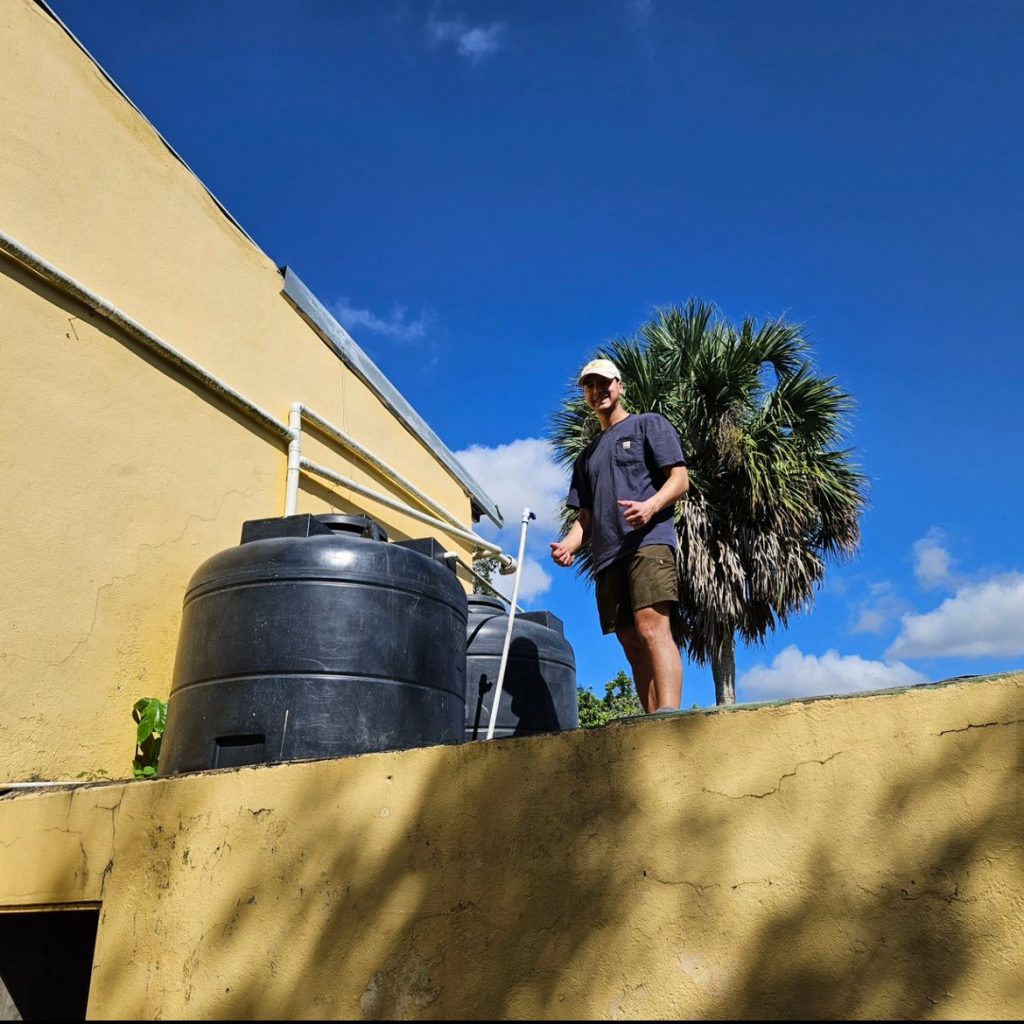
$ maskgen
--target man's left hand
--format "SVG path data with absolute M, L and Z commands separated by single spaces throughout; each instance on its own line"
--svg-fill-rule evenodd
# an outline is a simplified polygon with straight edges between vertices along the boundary
M 618 504 L 623 508 L 625 519 L 632 529 L 637 529 L 649 523 L 657 510 L 652 505 L 651 501 L 618 500 Z

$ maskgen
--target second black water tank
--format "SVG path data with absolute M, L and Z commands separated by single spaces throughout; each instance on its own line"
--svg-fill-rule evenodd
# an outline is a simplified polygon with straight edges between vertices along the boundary
M 494 734 L 494 738 L 526 735 L 577 728 L 579 724 L 575 660 L 571 646 L 565 638 L 561 621 L 548 611 L 516 613 Z M 486 739 L 508 621 L 504 603 L 496 598 L 475 595 L 468 598 L 467 647 L 466 740 Z
M 160 774 L 260 763 L 329 757 L 462 741 L 465 716 L 466 596 L 435 540 L 389 543 L 376 525 L 364 517 L 298 516 L 245 523 L 242 543 L 207 560 L 195 573 L 187 589 L 159 767 Z

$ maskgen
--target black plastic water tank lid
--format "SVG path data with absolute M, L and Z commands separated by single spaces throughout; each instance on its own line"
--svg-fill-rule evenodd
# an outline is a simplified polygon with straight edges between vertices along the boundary
M 249 520 L 243 523 L 240 542 L 242 544 L 269 539 L 286 538 L 302 538 L 319 535 L 330 535 L 331 530 L 312 515 L 304 514 L 292 516 Z
M 317 515 L 303 514 L 246 521 L 243 525 L 240 544 L 270 539 L 289 538 L 300 538 L 345 533 L 383 542 L 388 542 L 388 536 L 382 527 L 368 516 L 330 513 Z
M 455 575 L 456 569 L 455 560 L 436 539 L 429 537 L 392 542 L 396 545 L 416 552 L 444 565 Z
M 547 610 L 520 613 L 517 617 L 523 620 L 537 623 L 564 636 L 564 623 L 559 617 L 548 611 Z
M 517 612 L 516 618 L 519 620 L 533 622 L 552 630 L 564 637 L 564 623 L 560 618 L 549 611 L 543 610 L 528 612 Z M 500 599 L 487 595 L 472 595 L 467 599 L 471 614 L 474 609 L 488 610 L 493 609 L 496 613 L 508 614 L 508 605 Z
M 388 542 L 388 535 L 378 523 L 368 516 L 360 514 L 349 514 L 329 513 L 320 514 L 315 517 L 319 522 L 327 526 L 330 531 L 340 533 L 351 533 L 365 538 L 384 542 Z

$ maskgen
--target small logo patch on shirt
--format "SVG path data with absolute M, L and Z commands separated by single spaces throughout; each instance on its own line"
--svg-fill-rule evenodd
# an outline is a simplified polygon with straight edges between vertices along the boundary
M 621 446 L 624 450 L 628 450 L 629 449 L 631 444 L 630 440 L 627 440 L 623 441 Z

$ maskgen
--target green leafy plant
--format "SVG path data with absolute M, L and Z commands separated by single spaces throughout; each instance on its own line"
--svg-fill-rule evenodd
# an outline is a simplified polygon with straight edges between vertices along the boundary
M 581 728 L 592 728 L 604 725 L 615 719 L 645 714 L 636 694 L 631 677 L 624 671 L 620 670 L 614 679 L 605 684 L 605 697 L 599 698 L 589 690 L 578 687 L 579 718 Z
M 133 720 L 137 723 L 135 755 L 133 761 L 133 773 L 136 778 L 148 778 L 156 776 L 162 735 L 165 727 L 167 711 L 167 702 L 155 697 L 142 697 L 134 705 L 132 711 Z
M 486 580 L 486 584 L 474 578 L 473 589 L 473 595 L 499 596 L 492 584 L 494 573 L 498 570 L 500 563 L 496 556 L 485 556 L 474 561 L 473 567 L 477 574 Z

